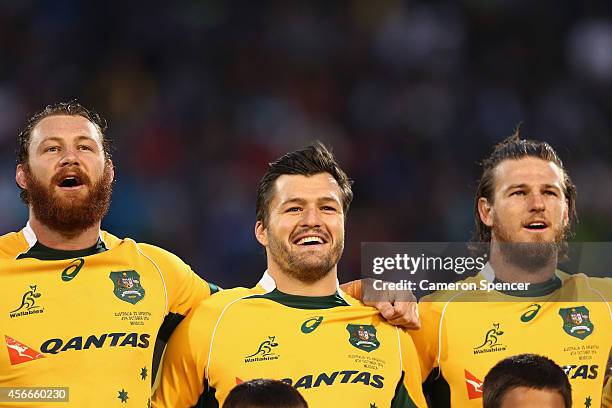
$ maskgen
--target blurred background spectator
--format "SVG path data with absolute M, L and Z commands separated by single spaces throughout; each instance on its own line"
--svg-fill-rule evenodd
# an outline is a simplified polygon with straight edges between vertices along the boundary
M 476 162 L 491 150 L 492 144 L 511 134 L 521 120 L 525 136 L 547 140 L 559 151 L 579 189 L 577 241 L 606 241 L 612 238 L 612 3 L 500 0 L 433 1 L 360 0 L 343 2 L 233 1 L 218 0 L 105 2 L 20 0 L 0 2 L 0 192 L 2 233 L 22 228 L 27 216 L 13 181 L 15 137 L 29 115 L 51 102 L 76 99 L 100 112 L 110 123 L 108 134 L 114 140 L 117 180 L 111 211 L 102 226 L 115 234 L 159 245 L 183 257 L 199 274 L 226 287 L 255 284 L 266 264 L 253 234 L 255 189 L 268 161 L 317 139 L 329 143 L 354 182 L 355 200 L 349 215 L 346 249 L 340 272 L 342 281 L 358 276 L 360 241 L 465 241 L 471 238 L 473 195 L 479 168 Z

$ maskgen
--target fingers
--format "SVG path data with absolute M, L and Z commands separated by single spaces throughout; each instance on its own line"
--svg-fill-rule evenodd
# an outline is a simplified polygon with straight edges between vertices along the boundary
M 382 316 L 391 324 L 403 327 L 409 329 L 420 329 L 420 321 L 418 313 L 418 307 L 416 302 L 396 302 L 393 304 L 390 302 L 384 301 L 386 302 L 377 302 L 370 305 L 377 308 Z
M 416 302 L 396 302 L 393 307 L 394 314 L 386 320 L 391 324 L 402 327 L 408 329 L 421 329 L 420 320 L 418 312 L 418 307 Z
M 415 307 L 414 310 L 411 308 L 407 311 L 399 316 L 386 320 L 391 324 L 395 326 L 400 326 L 406 329 L 417 330 L 421 328 L 421 322 L 419 318 L 418 308 Z M 414 305 L 416 306 L 416 302 Z

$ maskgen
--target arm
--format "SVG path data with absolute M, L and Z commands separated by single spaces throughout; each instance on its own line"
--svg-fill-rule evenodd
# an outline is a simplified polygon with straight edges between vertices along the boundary
M 419 312 L 422 323 L 423 321 L 422 329 L 414 331 L 410 330 L 409 333 L 413 340 L 418 355 L 423 381 L 427 378 L 431 371 L 438 366 L 438 351 L 440 315 L 438 309 L 439 303 L 428 301 L 421 301 L 419 304 Z
M 210 333 L 206 328 L 206 321 L 211 320 L 211 315 L 206 319 L 205 312 L 198 308 L 178 325 L 168 343 L 164 357 L 158 386 L 154 393 L 152 400 L 152 406 L 157 408 L 168 407 L 190 407 L 195 405 L 204 390 L 204 379 L 210 341 Z
M 177 326 L 189 312 L 218 289 L 215 285 L 207 283 L 192 271 L 190 267 L 179 258 L 173 254 L 158 247 L 146 244 L 139 244 L 139 250 L 147 259 L 153 263 L 159 272 L 165 289 L 165 299 L 160 299 L 165 308 L 165 316 L 157 335 L 154 348 L 152 366 L 152 380 L 157 382 L 157 373 L 159 365 L 166 343 Z
M 382 316 L 391 324 L 403 327 L 409 329 L 420 329 L 420 323 L 419 314 L 416 299 L 411 291 L 381 291 L 376 293 L 375 299 L 368 299 L 368 296 L 364 296 L 364 289 L 363 291 L 364 280 L 355 280 L 340 285 L 341 289 L 352 297 L 360 301 L 365 305 L 377 308 Z M 369 285 L 366 281 L 365 285 Z
M 422 385 L 423 379 L 416 347 L 410 335 L 405 330 L 398 328 L 399 342 L 401 350 L 402 384 L 398 384 L 396 394 L 393 402 L 398 406 L 411 406 L 415 405 L 418 407 L 426 408 L 427 404 L 423 392 Z

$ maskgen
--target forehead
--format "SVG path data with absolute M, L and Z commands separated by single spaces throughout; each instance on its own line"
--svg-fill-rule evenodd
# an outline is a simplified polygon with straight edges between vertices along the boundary
M 53 115 L 42 119 L 32 130 L 30 142 L 30 146 L 36 145 L 49 138 L 54 137 L 52 138 L 70 139 L 81 136 L 91 138 L 100 143 L 102 137 L 96 126 L 90 121 L 83 116 L 59 115 Z
M 564 408 L 565 404 L 562 396 L 557 390 L 541 389 L 536 389 L 519 386 L 508 391 L 502 400 L 501 408 L 540 408 L 544 407 L 549 408 Z
M 504 189 L 511 185 L 521 184 L 534 186 L 543 184 L 556 185 L 561 188 L 564 182 L 563 172 L 555 163 L 537 158 L 531 157 L 527 157 L 516 160 L 505 160 L 496 166 L 494 173 L 494 177 L 496 189 Z
M 312 176 L 296 175 L 283 175 L 277 178 L 274 185 L 273 197 L 272 202 L 278 205 L 288 200 L 295 199 L 316 199 L 324 197 L 330 197 L 340 202 L 341 192 L 340 188 L 336 180 L 328 173 L 320 173 Z

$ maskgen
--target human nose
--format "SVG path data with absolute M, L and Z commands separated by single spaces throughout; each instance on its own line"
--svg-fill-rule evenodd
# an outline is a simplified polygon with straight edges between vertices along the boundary
M 545 203 L 543 195 L 539 193 L 534 193 L 530 195 L 529 199 L 529 203 L 530 211 L 543 211 L 545 208 Z
M 320 227 L 322 223 L 321 218 L 319 212 L 316 208 L 306 208 L 303 212 L 302 225 L 312 227 Z
M 74 148 L 66 148 L 63 155 L 60 160 L 60 166 L 66 166 L 77 165 L 81 162 L 80 161 L 78 153 L 78 150 Z

